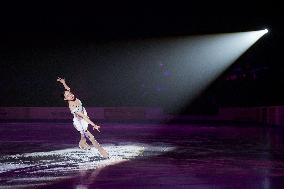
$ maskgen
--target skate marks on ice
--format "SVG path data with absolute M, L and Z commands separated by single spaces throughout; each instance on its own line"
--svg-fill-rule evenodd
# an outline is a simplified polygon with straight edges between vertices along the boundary
M 110 153 L 110 159 L 103 159 L 95 148 L 87 151 L 77 148 L 70 148 L 59 150 L 43 152 L 36 152 L 12 155 L 0 156 L 0 184 L 0 188 L 23 188 L 38 185 L 36 186 L 44 185 L 72 177 L 81 171 L 88 170 L 102 169 L 103 167 L 119 163 L 143 156 L 155 156 L 174 149 L 175 148 L 162 143 L 151 145 L 139 143 L 121 143 L 117 144 L 109 144 L 101 145 Z

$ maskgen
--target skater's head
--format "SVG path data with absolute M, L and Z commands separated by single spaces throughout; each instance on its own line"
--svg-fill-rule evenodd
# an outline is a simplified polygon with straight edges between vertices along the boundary
M 63 95 L 62 93 L 62 97 L 63 97 L 65 101 L 71 101 L 75 100 L 75 97 L 73 93 L 69 91 L 64 91 Z

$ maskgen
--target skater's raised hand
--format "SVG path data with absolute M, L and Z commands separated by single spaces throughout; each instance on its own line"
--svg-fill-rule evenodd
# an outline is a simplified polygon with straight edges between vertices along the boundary
M 95 129 L 99 132 L 100 132 L 99 128 L 100 130 L 100 126 L 96 125 L 94 125 L 93 128 L 94 131 Z
M 58 76 L 57 81 L 63 84 L 64 82 L 65 84 L 65 79 L 63 79 L 59 77 Z
M 65 89 L 66 90 L 70 91 L 70 87 L 67 86 L 65 82 L 65 79 L 63 79 L 59 77 L 57 79 L 58 83 L 59 81 L 62 85 L 63 83 L 63 85 Z

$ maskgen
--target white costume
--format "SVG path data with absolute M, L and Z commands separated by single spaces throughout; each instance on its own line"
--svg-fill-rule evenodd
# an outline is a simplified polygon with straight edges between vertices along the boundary
M 74 116 L 73 119 L 73 124 L 76 129 L 82 134 L 86 131 L 88 127 L 88 123 L 81 117 L 77 115 L 76 116 L 76 112 L 80 112 L 87 116 L 87 113 L 85 109 L 82 105 L 81 101 L 78 99 L 80 103 L 80 105 L 73 109 L 71 112 Z

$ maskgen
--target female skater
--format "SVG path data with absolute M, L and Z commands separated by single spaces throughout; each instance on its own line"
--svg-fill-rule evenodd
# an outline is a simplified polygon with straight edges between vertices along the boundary
M 92 122 L 87 115 L 87 113 L 85 109 L 82 105 L 81 101 L 72 94 L 69 87 L 65 84 L 65 79 L 59 78 L 58 77 L 57 81 L 64 85 L 65 90 L 63 96 L 65 101 L 69 102 L 68 103 L 69 108 L 74 117 L 73 118 L 73 124 L 76 129 L 80 132 L 81 136 L 80 142 L 79 143 L 79 147 L 86 150 L 90 149 L 90 147 L 87 143 L 86 141 L 86 137 L 90 140 L 93 145 L 99 152 L 104 158 L 108 158 L 109 156 L 105 149 L 103 149 L 100 145 L 95 139 L 93 135 L 87 130 L 88 128 L 88 124 L 92 125 L 94 130 L 95 128 L 100 133 L 99 128 L 101 127 L 97 125 Z

